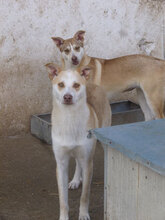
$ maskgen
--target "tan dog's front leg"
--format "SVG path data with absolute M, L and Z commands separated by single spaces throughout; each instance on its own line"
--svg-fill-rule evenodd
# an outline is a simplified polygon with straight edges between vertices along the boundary
M 69 209 L 68 204 L 68 167 L 69 159 L 65 154 L 65 157 L 64 158 L 60 157 L 55 153 L 57 165 L 56 174 L 57 174 L 58 190 L 59 194 L 60 208 L 60 216 L 59 220 L 69 220 L 68 213 Z
M 80 220 L 90 220 L 90 217 L 88 211 L 89 203 L 89 199 L 90 187 L 93 171 L 93 160 L 90 160 L 81 162 L 82 168 L 82 174 L 83 179 L 82 186 L 82 192 L 80 202 L 79 219 Z

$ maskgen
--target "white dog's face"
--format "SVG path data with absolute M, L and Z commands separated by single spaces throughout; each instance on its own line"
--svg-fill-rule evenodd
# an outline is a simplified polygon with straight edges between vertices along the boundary
M 86 79 L 87 79 L 90 72 L 90 68 L 88 67 L 84 67 L 81 71 L 73 70 L 68 70 L 62 71 L 58 69 L 55 65 L 50 63 L 46 65 L 49 71 L 49 77 L 52 81 L 53 87 L 53 96 L 56 100 L 58 104 L 67 105 L 72 105 L 76 104 L 83 98 L 87 99 L 86 98 Z
M 62 71 L 58 76 L 53 79 L 53 95 L 56 99 L 58 103 L 68 105 L 70 105 L 78 103 L 81 99 L 82 97 L 86 96 L 86 92 L 85 81 L 80 75 L 80 74 L 75 71 Z
M 61 53 L 63 59 L 65 63 L 65 66 L 68 70 L 68 68 L 75 69 L 79 66 L 84 55 L 84 49 L 83 45 L 84 39 L 85 31 L 79 31 L 73 36 L 75 37 L 65 40 L 63 39 L 58 37 L 54 37 L 52 38 L 56 45 L 59 49 Z

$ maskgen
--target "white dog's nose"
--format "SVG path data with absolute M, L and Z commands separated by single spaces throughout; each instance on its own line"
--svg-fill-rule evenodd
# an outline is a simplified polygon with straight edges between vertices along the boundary
M 64 104 L 72 104 L 72 100 L 73 96 L 72 95 L 68 93 L 69 94 L 65 94 L 63 98 L 64 98 Z

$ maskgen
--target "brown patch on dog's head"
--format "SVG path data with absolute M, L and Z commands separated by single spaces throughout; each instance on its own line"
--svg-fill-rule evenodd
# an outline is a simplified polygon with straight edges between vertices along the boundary
M 73 38 L 70 38 L 65 40 L 59 37 L 52 37 L 52 39 L 55 43 L 58 48 L 59 48 L 61 52 L 65 52 L 66 54 L 70 52 L 70 45 L 73 45 L 75 50 L 78 51 L 79 51 L 79 47 L 83 47 L 84 39 L 85 31 L 81 30 L 77 32 L 76 32 Z

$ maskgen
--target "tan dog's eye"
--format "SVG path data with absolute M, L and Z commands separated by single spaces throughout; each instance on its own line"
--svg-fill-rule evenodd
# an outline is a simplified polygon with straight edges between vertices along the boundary
M 78 89 L 80 86 L 80 84 L 78 83 L 74 83 L 73 86 L 73 88 Z
M 61 88 L 64 88 L 64 84 L 65 83 L 61 82 L 59 84 L 58 82 L 58 86 Z
M 76 49 L 74 50 L 79 51 L 80 49 L 80 47 L 78 46 L 74 48 Z
M 63 51 L 67 54 L 71 51 L 68 49 L 66 49 Z

